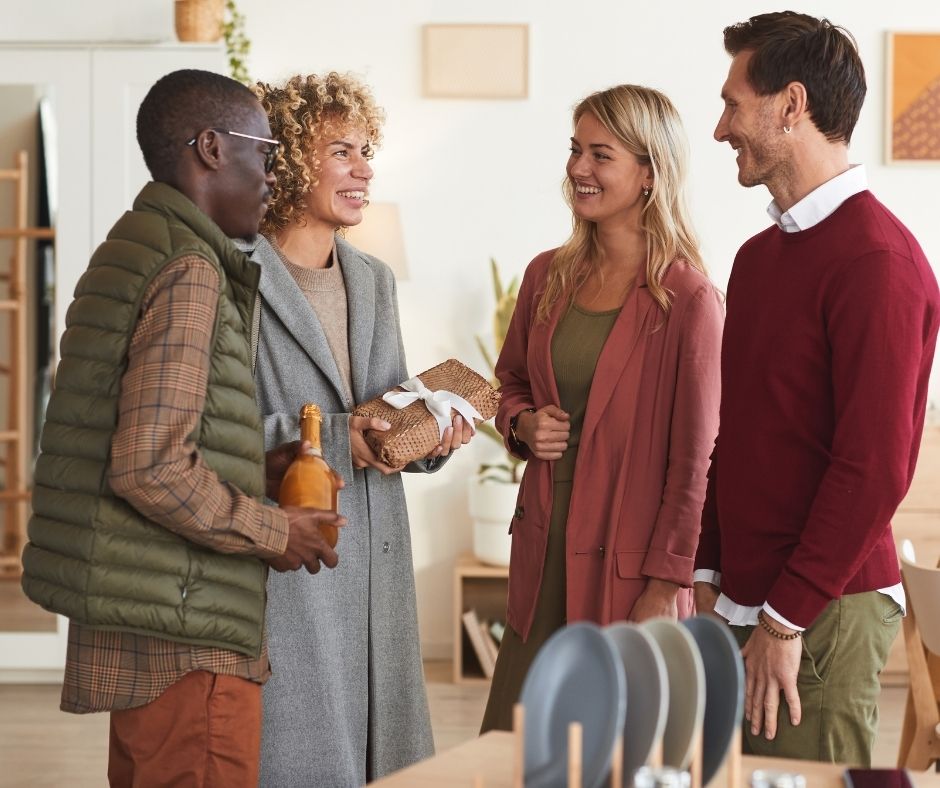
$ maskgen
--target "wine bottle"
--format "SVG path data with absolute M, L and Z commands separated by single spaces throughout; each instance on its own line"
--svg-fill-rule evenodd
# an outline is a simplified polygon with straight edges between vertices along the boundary
M 322 456 L 320 429 L 322 418 L 319 407 L 311 402 L 302 406 L 300 413 L 300 424 L 301 440 L 309 442 L 311 446 L 296 458 L 288 468 L 281 483 L 279 495 L 279 506 L 294 506 L 337 511 L 339 482 L 337 475 Z M 335 547 L 338 539 L 338 527 L 331 525 L 319 524 L 322 534 L 331 547 Z

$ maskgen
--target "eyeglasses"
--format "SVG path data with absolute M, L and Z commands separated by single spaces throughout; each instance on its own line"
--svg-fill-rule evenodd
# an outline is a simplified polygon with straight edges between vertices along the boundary
M 269 173 L 273 170 L 280 145 L 279 141 L 234 131 L 217 128 L 213 128 L 210 130 L 217 132 L 241 138 L 267 143 L 270 147 L 265 151 L 264 168 L 265 173 Z M 197 142 L 198 135 L 186 143 L 187 146 L 192 146 Z

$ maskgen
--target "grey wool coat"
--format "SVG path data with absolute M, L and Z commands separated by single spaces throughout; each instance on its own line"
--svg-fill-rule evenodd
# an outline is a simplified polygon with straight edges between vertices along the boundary
M 261 319 L 255 376 L 267 449 L 299 437 L 298 416 L 302 403 L 318 403 L 324 416 L 321 430 L 324 458 L 347 482 L 339 497 L 339 509 L 348 519 L 338 542 L 339 566 L 310 575 L 306 570 L 269 575 L 267 628 L 273 675 L 264 688 L 261 785 L 273 788 L 358 786 L 434 754 L 420 652 L 408 514 L 400 474 L 385 476 L 373 470 L 352 469 L 347 418 L 356 403 L 345 401 L 339 373 L 317 316 L 267 240 L 260 236 L 250 257 L 261 265 Z M 337 256 L 345 282 L 348 304 L 348 334 L 353 395 L 357 404 L 372 398 L 408 379 L 399 324 L 395 282 L 387 265 L 337 238 Z

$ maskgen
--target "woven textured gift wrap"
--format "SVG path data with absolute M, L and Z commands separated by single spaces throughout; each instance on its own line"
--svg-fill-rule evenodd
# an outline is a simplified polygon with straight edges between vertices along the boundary
M 358 406 L 352 415 L 381 418 L 393 426 L 387 431 L 367 430 L 365 436 L 368 444 L 382 462 L 395 468 L 427 456 L 440 441 L 440 428 L 437 419 L 423 399 L 417 399 L 401 409 L 395 407 L 380 396 Z M 446 391 L 467 401 L 478 413 L 481 419 L 473 419 L 478 423 L 494 416 L 498 406 L 500 395 L 482 376 L 455 359 L 448 360 L 419 374 L 416 378 L 431 392 L 438 392 L 437 400 L 442 399 Z M 388 394 L 406 391 L 401 386 Z

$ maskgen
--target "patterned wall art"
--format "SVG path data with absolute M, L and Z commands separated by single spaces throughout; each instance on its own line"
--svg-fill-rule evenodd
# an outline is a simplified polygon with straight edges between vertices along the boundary
M 911 33 L 889 32 L 887 36 L 886 163 L 940 163 L 940 33 Z

